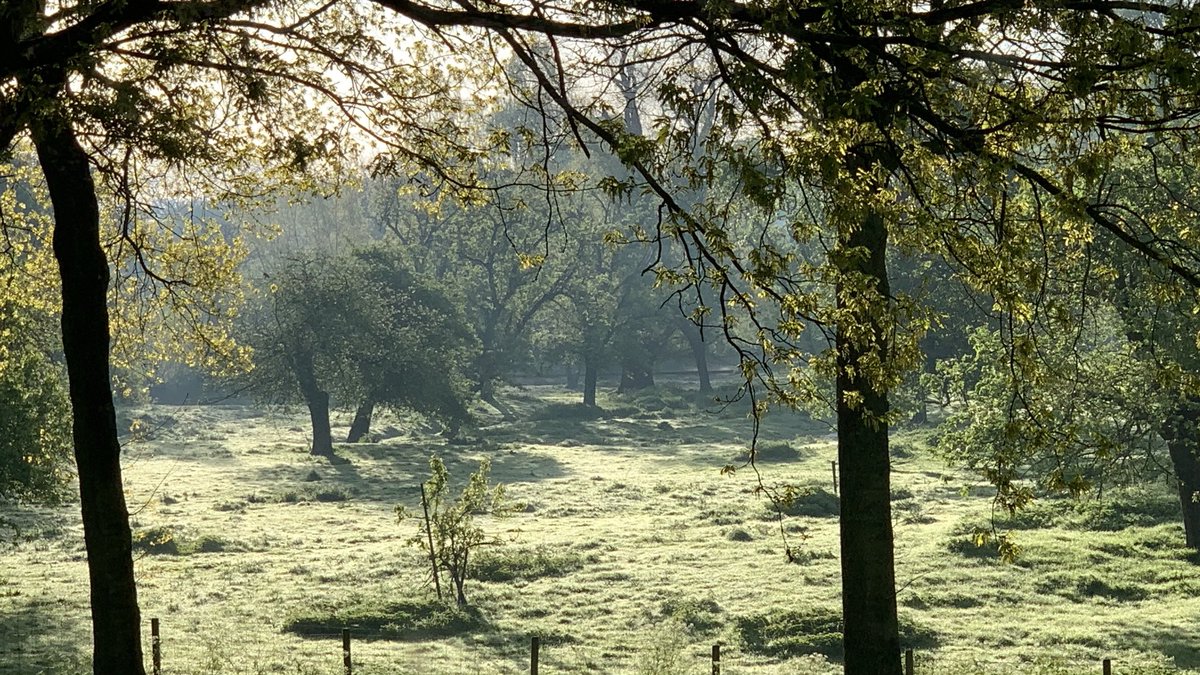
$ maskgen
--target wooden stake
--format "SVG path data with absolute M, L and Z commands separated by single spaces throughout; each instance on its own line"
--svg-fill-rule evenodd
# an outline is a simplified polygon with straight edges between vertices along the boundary
M 347 628 L 342 630 L 342 640 L 344 671 L 344 675 L 352 675 L 352 662 L 351 651 L 350 630 Z
M 161 645 L 160 626 L 158 618 L 151 618 L 151 639 L 152 661 L 152 671 L 153 675 L 162 675 L 161 662 Z
M 905 650 L 905 675 L 914 675 L 915 671 L 914 662 L 914 656 L 913 649 L 909 648 Z
M 1112 666 L 1111 659 L 1104 659 L 1102 663 L 1102 669 L 1103 675 L 1112 675 Z
M 540 640 L 538 636 L 531 636 L 530 661 L 530 675 L 538 675 L 539 665 L 539 660 Z
M 719 644 L 714 644 L 712 647 L 712 675 L 720 675 L 721 671 L 721 667 L 720 663 L 721 657 L 721 648 Z

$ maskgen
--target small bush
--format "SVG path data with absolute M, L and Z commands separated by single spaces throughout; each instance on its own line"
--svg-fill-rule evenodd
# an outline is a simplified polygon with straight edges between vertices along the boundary
M 840 514 L 840 500 L 838 496 L 821 487 L 808 486 L 786 491 L 781 502 L 777 505 L 769 504 L 767 508 L 769 517 L 774 517 L 776 506 L 787 516 L 836 517 Z
M 156 526 L 135 531 L 132 536 L 132 545 L 133 551 L 156 555 L 180 555 L 180 543 L 177 537 L 176 527 L 170 526 Z
M 482 581 L 503 582 L 518 579 L 530 580 L 542 577 L 555 577 L 564 575 L 581 569 L 586 561 L 585 556 L 570 550 L 556 550 L 549 547 L 541 546 L 534 548 L 502 549 L 498 551 L 485 551 L 476 555 L 470 565 L 470 576 Z

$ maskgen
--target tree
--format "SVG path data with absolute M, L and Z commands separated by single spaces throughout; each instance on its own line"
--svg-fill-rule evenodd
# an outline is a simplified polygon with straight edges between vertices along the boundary
M 709 285 L 724 311 L 763 331 L 749 374 L 762 377 L 774 401 L 793 404 L 812 394 L 792 365 L 803 359 L 789 344 L 806 324 L 831 328 L 834 345 L 816 364 L 839 382 L 838 411 L 846 415 L 845 451 L 862 474 L 842 486 L 847 502 L 862 497 L 863 510 L 843 517 L 847 672 L 898 673 L 889 540 L 878 545 L 881 556 L 849 556 L 866 537 L 887 534 L 886 396 L 900 372 L 916 359 L 910 347 L 923 322 L 918 312 L 888 296 L 885 258 L 887 242 L 948 256 L 995 257 L 993 285 L 1019 277 L 1037 227 L 1063 234 L 1073 250 L 1101 230 L 1192 287 L 1200 284 L 1192 252 L 1200 232 L 1165 225 L 1146 227 L 1094 190 L 1096 170 L 1115 148 L 1148 133 L 1190 137 L 1197 81 L 1191 37 L 1200 8 L 1112 1 L 1025 4 L 996 0 L 968 3 L 833 2 L 794 6 L 632 0 L 582 9 L 572 2 L 522 11 L 489 1 L 450 9 L 407 0 L 378 0 L 378 4 L 433 28 L 476 27 L 492 31 L 536 76 L 541 93 L 567 114 L 570 134 L 592 133 L 609 145 L 646 188 L 664 203 L 660 233 L 686 247 L 689 264 L 660 276 Z M 39 150 L 56 211 L 56 248 L 63 271 L 64 329 L 107 325 L 101 292 L 105 278 L 88 158 L 73 124 L 101 118 L 111 131 L 180 130 L 174 141 L 210 137 L 203 124 L 129 124 L 128 110 L 144 109 L 159 72 L 232 72 L 231 88 L 255 109 L 273 94 L 267 83 L 325 81 L 311 69 L 296 77 L 296 60 L 274 58 L 276 28 L 310 31 L 331 26 L 325 21 L 229 22 L 230 15 L 260 6 L 253 2 L 112 1 L 71 5 L 51 23 L 36 1 L 6 5 L 0 51 L 0 148 L 28 127 Z M 108 391 L 78 381 L 107 382 L 104 344 L 63 340 L 72 387 L 84 519 L 92 568 L 112 562 L 114 573 L 93 574 L 97 672 L 139 672 L 134 590 L 124 515 Z M 678 132 L 669 113 L 655 120 L 646 138 L 627 133 L 602 101 L 572 99 L 564 85 L 607 65 L 584 46 L 577 61 L 536 59 L 527 37 L 642 45 L 661 67 L 654 83 L 666 113 L 694 106 L 679 82 L 699 59 L 715 66 L 719 128 L 689 172 L 664 171 Z M 773 215 L 784 197 L 808 191 L 821 216 L 800 212 L 791 221 L 797 240 L 829 235 L 829 265 L 797 260 L 768 247 L 732 248 L 722 229 L 722 206 L 713 194 L 694 208 L 674 198 L 676 185 L 710 181 L 718 168 L 737 179 L 737 191 Z M 370 30 L 309 34 L 298 49 L 320 62 L 332 47 L 339 63 L 356 63 L 341 48 L 362 52 Z M 1004 233 L 994 247 L 958 209 L 977 198 L 996 208 Z M 322 151 L 311 134 L 294 133 L 276 148 L 300 166 Z M 113 78 L 92 66 L 116 55 L 139 60 L 151 79 Z M 78 92 L 66 85 L 75 74 L 113 97 L 96 107 L 60 105 Z M 1038 197 L 1013 221 L 1002 205 L 1015 183 Z M 772 298 L 778 321 L 753 318 L 762 295 Z M 386 97 L 405 120 L 418 119 L 403 104 L 426 97 Z M 214 38 L 234 37 L 229 50 L 191 51 Z M 156 108 L 152 122 L 181 121 L 174 107 Z M 394 68 L 358 68 L 352 72 L 367 81 Z M 139 147 L 167 148 L 166 144 L 138 136 Z M 343 12 L 355 4 L 323 4 L 325 12 Z M 895 326 L 914 328 L 892 342 Z M 460 41 L 464 52 L 486 41 Z M 456 148 L 457 128 L 444 136 Z
M 415 410 L 444 421 L 453 433 L 467 418 L 464 379 L 457 364 L 468 358 L 472 338 L 443 296 L 420 284 L 400 267 L 394 252 L 376 247 L 338 258 L 307 257 L 294 259 L 270 274 L 269 296 L 244 331 L 245 340 L 255 351 L 255 367 L 247 376 L 249 387 L 265 400 L 287 401 L 298 395 L 309 409 L 312 426 L 312 454 L 333 457 L 329 412 L 333 399 L 358 406 L 353 432 L 366 433 L 373 408 L 380 404 Z

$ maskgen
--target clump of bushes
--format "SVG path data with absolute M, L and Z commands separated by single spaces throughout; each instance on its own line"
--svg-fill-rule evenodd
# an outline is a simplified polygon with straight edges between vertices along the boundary
M 132 547 L 134 552 L 150 555 L 188 555 L 198 553 L 212 553 L 233 550 L 243 550 L 243 547 L 217 535 L 203 533 L 193 538 L 186 535 L 181 528 L 168 525 L 136 529 L 132 535 Z
M 840 514 L 840 498 L 823 487 L 811 486 L 786 488 L 777 500 L 768 505 L 768 517 L 774 517 L 777 509 L 787 516 L 836 517 Z

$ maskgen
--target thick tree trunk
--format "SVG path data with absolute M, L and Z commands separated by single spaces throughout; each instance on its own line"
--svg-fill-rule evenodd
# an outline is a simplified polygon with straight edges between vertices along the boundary
M 131 550 L 131 535 L 121 473 L 120 453 L 109 369 L 108 263 L 101 246 L 97 199 L 86 154 L 67 122 L 51 119 L 34 130 L 34 141 L 54 210 L 53 248 L 62 281 L 62 334 L 72 408 L 74 449 L 80 488 L 82 518 L 88 563 L 93 634 L 93 673 L 100 674 L 144 675 L 140 634 L 140 618 Z
M 1190 397 L 1176 406 L 1166 424 L 1163 435 L 1167 441 L 1175 475 L 1180 502 L 1182 507 L 1186 546 L 1200 551 L 1200 483 L 1200 430 L 1197 426 L 1200 421 L 1200 397 Z
M 584 357 L 584 364 L 583 405 L 596 407 L 596 395 L 598 375 L 598 368 L 595 360 L 589 357 Z
M 313 433 L 311 454 L 326 457 L 333 457 L 332 437 L 329 413 L 329 394 L 318 386 L 312 354 L 301 346 L 293 356 L 293 362 L 297 379 L 302 395 L 309 410 Z
M 894 569 L 893 534 L 890 507 L 890 466 L 887 416 L 890 407 L 885 386 L 871 377 L 871 363 L 888 363 L 887 346 L 889 331 L 886 307 L 889 290 L 886 262 L 887 226 L 881 217 L 871 212 L 858 225 L 840 233 L 840 250 L 834 253 L 840 271 L 836 298 L 839 310 L 850 313 L 836 333 L 837 373 L 838 452 L 841 502 L 840 532 L 846 675 L 900 675 L 901 670 Z
M 679 328 L 687 340 L 693 355 L 698 375 L 700 393 L 705 394 L 711 393 L 712 389 L 707 357 L 707 345 L 695 325 L 688 321 Z
M 359 405 L 347 436 L 347 443 L 357 443 L 369 433 L 374 409 L 377 402 L 369 397 Z

